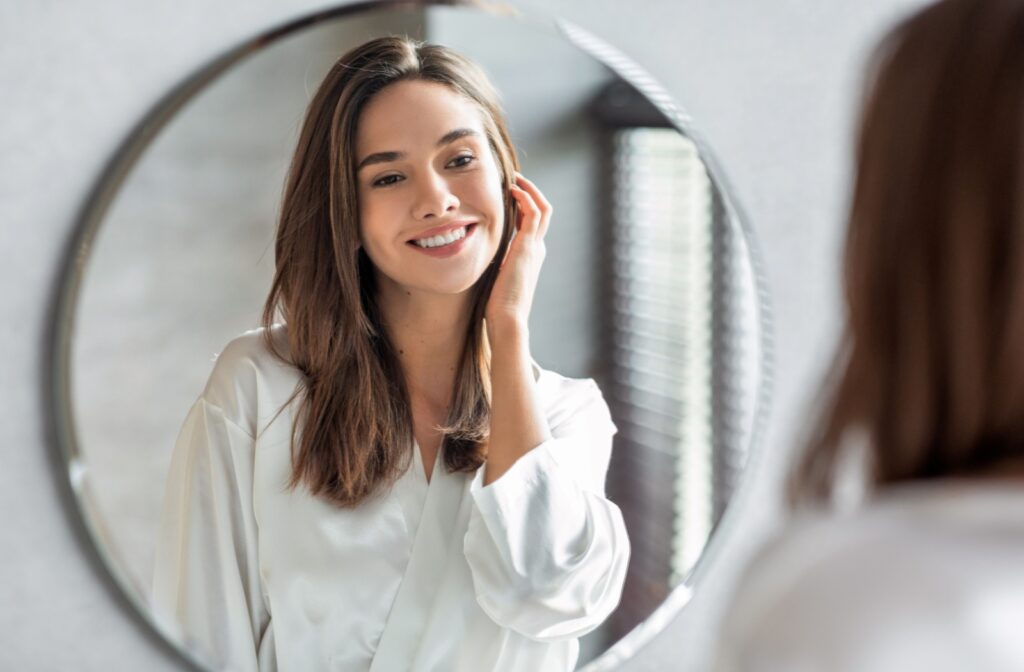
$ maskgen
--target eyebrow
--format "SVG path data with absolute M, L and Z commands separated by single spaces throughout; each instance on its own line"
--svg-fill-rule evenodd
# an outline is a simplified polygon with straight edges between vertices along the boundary
M 396 161 L 405 158 L 406 152 L 391 151 L 374 153 L 368 156 L 361 161 L 356 168 L 356 172 L 362 171 L 362 169 L 371 165 Z M 469 136 L 480 137 L 480 133 L 474 129 L 464 128 L 457 128 L 445 134 L 436 144 L 437 147 L 442 147 L 459 139 Z

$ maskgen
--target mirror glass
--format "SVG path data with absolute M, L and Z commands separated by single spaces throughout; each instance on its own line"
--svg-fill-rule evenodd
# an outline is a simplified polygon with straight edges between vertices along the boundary
M 401 34 L 455 48 L 483 67 L 501 94 L 524 174 L 539 186 L 556 210 L 546 238 L 547 254 L 530 317 L 531 355 L 544 368 L 572 378 L 594 378 L 618 426 L 605 490 L 623 512 L 632 550 L 622 602 L 601 627 L 580 639 L 579 668 L 610 669 L 608 649 L 624 642 L 690 580 L 741 479 L 763 409 L 765 359 L 763 310 L 749 236 L 706 150 L 687 123 L 616 65 L 614 52 L 597 49 L 563 26 L 467 8 L 426 6 L 328 13 L 254 42 L 168 97 L 115 158 L 83 217 L 69 272 L 57 359 L 67 363 L 58 370 L 69 474 L 88 528 L 118 583 L 146 616 L 163 495 L 176 436 L 224 344 L 257 325 L 274 269 L 274 220 L 305 107 L 331 64 L 345 51 L 375 36 Z

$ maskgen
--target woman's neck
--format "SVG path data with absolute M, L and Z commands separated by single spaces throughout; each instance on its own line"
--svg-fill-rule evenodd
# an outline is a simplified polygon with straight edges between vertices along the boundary
M 397 287 L 388 292 L 382 288 L 378 298 L 384 324 L 406 377 L 409 394 L 433 405 L 446 407 L 449 402 L 464 344 L 469 317 L 469 292 L 459 295 L 440 295 Z

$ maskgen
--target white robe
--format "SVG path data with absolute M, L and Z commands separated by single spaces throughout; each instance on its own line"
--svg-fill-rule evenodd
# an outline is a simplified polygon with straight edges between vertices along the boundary
M 175 446 L 158 541 L 153 590 L 154 613 L 166 626 L 180 628 L 191 645 L 218 667 L 231 670 L 334 671 L 566 671 L 575 668 L 581 636 L 600 625 L 620 602 L 630 544 L 619 508 L 603 495 L 615 427 L 600 391 L 593 379 L 570 379 L 534 366 L 539 392 L 553 438 L 535 447 L 493 483 L 483 487 L 483 466 L 473 474 L 446 472 L 440 450 L 428 484 L 419 447 L 414 444 L 412 465 L 388 493 L 347 511 L 310 495 L 303 485 L 289 491 L 292 405 L 268 424 L 301 380 L 300 371 L 272 357 L 255 329 L 231 341 L 218 357 L 206 387 L 187 416 Z M 284 327 L 275 327 L 275 337 L 287 353 Z
M 800 514 L 750 560 L 722 622 L 714 669 L 718 672 L 982 672 L 1019 672 L 1024 669 L 1024 639 L 1021 634 L 1024 612 L 1024 493 L 1019 480 L 933 479 L 881 488 L 864 506 L 841 515 L 822 512 Z

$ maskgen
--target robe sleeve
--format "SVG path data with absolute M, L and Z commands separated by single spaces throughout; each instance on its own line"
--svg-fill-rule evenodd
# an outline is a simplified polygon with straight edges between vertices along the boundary
M 261 642 L 272 648 L 269 613 L 262 592 L 257 556 L 257 530 L 252 503 L 254 440 L 247 431 L 227 418 L 219 407 L 200 397 L 190 410 L 176 441 L 167 483 L 156 551 L 152 598 L 156 616 L 165 626 L 181 632 L 187 642 L 219 669 L 254 671 L 259 669 Z
M 522 456 L 511 468 L 486 487 L 479 477 L 471 486 L 473 505 L 463 547 L 472 575 L 477 602 L 494 622 L 537 641 L 551 641 L 582 636 L 602 623 L 620 602 L 630 553 L 630 545 L 620 509 L 605 497 L 604 483 L 610 459 L 613 436 L 617 430 L 596 382 L 588 379 L 578 408 L 551 430 L 552 437 Z

